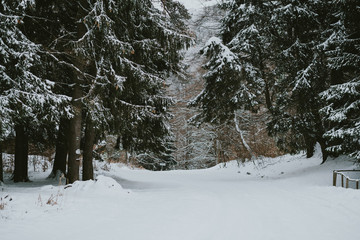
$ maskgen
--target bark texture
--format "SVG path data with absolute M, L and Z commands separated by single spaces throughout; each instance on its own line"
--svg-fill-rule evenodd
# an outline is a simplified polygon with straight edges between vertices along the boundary
M 52 168 L 52 172 L 49 177 L 56 177 L 58 173 L 59 174 L 66 174 L 66 163 L 68 152 L 68 144 L 67 144 L 69 128 L 69 120 L 63 118 L 60 122 L 59 129 L 56 142 L 56 150 L 53 169 Z
M 72 183 L 79 180 L 80 153 L 81 128 L 82 118 L 82 104 L 81 100 L 82 94 L 82 90 L 80 84 L 76 83 L 74 87 L 73 94 L 73 102 L 74 116 L 70 121 L 69 128 L 68 151 L 69 149 L 68 158 L 68 171 L 67 175 L 68 183 Z
M 13 177 L 14 182 L 25 182 L 29 181 L 28 174 L 28 138 L 27 134 L 23 125 L 16 125 L 15 128 L 16 135 L 15 146 L 15 167 Z
M 0 141 L 0 182 L 3 182 L 3 165 L 2 150 L 2 145 Z
M 84 83 L 85 79 L 84 75 L 86 67 L 86 60 L 82 56 L 78 56 L 74 59 L 74 63 L 77 68 L 75 72 L 74 81 L 73 96 L 73 101 L 74 117 L 70 121 L 69 130 L 68 151 L 69 149 L 68 158 L 68 170 L 67 179 L 70 184 L 78 180 L 79 180 L 79 170 L 81 153 L 80 152 L 81 131 L 82 117 L 82 103 L 81 99 L 83 95 L 81 84 Z M 79 5 L 77 15 L 77 19 L 80 19 L 85 16 L 88 4 L 87 0 L 81 0 L 77 2 Z M 77 31 L 76 35 L 79 40 L 85 35 L 87 31 L 86 26 L 81 22 L 77 22 Z
M 95 137 L 95 130 L 94 125 L 90 117 L 87 118 L 85 133 L 85 139 L 83 153 L 83 181 L 87 180 L 94 179 L 93 170 L 93 149 Z

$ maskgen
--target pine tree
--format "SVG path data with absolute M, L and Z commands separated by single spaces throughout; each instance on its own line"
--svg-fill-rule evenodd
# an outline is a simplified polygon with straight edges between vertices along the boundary
M 53 76 L 54 80 L 59 91 L 72 97 L 72 116 L 67 134 L 70 135 L 62 139 L 69 139 L 69 170 L 68 177 L 71 183 L 79 178 L 77 162 L 80 152 L 81 126 L 83 121 L 86 130 L 84 156 L 92 162 L 92 146 L 95 140 L 86 136 L 95 136 L 97 132 L 110 132 L 121 135 L 128 151 L 151 151 L 157 154 L 169 154 L 170 133 L 167 122 L 170 116 L 167 112 L 167 107 L 172 101 L 164 96 L 163 87 L 164 78 L 167 71 L 177 72 L 180 58 L 178 51 L 191 40 L 186 35 L 186 28 L 183 22 L 170 11 L 161 12 L 153 6 L 151 1 L 112 1 L 108 0 L 100 1 L 84 0 L 76 2 L 62 1 L 48 1 L 36 0 L 34 5 L 29 10 L 30 14 L 27 23 L 28 35 L 44 47 L 44 58 L 48 59 L 50 63 L 45 74 Z M 177 14 L 182 13 L 185 9 L 180 5 L 166 1 L 165 7 L 178 10 Z M 61 143 L 62 133 L 59 131 L 58 145 L 60 150 L 66 145 Z M 37 27 L 41 21 L 47 27 L 43 28 Z M 66 71 L 65 82 L 60 80 Z M 47 33 L 50 37 L 42 38 Z M 63 156 L 55 159 L 60 159 L 65 160 Z M 65 114 L 64 120 L 69 116 Z
M 194 100 L 190 105 L 198 105 L 202 109 L 202 113 L 196 117 L 201 122 L 222 123 L 234 120 L 234 112 L 239 109 L 253 110 L 257 110 L 261 102 L 265 99 L 264 94 L 269 104 L 268 87 L 268 76 L 269 66 L 267 65 L 268 57 L 267 41 L 268 31 L 267 23 L 269 15 L 267 12 L 268 8 L 265 2 L 253 1 L 231 1 L 223 6 L 229 11 L 223 22 L 222 40 L 216 37 L 211 38 L 208 42 L 203 51 L 209 58 L 209 60 L 205 67 L 209 71 L 204 77 L 206 82 L 204 90 Z
M 45 78 L 51 79 L 55 84 L 54 90 L 60 94 L 66 95 L 73 98 L 71 104 L 67 105 L 68 111 L 62 113 L 59 117 L 58 123 L 63 123 L 69 118 L 77 120 L 78 125 L 76 129 L 81 129 L 81 125 L 79 126 L 79 113 L 81 113 L 81 102 L 74 100 L 80 97 L 75 94 L 82 95 L 82 91 L 79 87 L 78 79 L 84 75 L 81 68 L 80 62 L 73 54 L 73 49 L 69 44 L 78 37 L 77 30 L 80 24 L 76 24 L 79 2 L 61 1 L 52 1 L 36 0 L 27 6 L 23 30 L 27 37 L 39 45 L 41 49 L 40 55 L 43 64 L 40 70 L 39 68 L 38 74 Z M 60 153 L 58 152 L 65 149 L 59 146 L 68 146 L 71 150 L 70 161 L 70 170 L 75 169 L 70 177 L 73 179 L 78 179 L 76 172 L 77 165 L 80 152 L 75 150 L 79 149 L 80 141 L 80 132 L 70 131 L 70 127 L 75 125 L 68 125 L 65 137 L 58 131 L 57 148 L 53 172 L 52 176 L 55 176 L 57 171 L 63 172 L 67 153 Z M 63 125 L 57 128 L 63 130 Z M 64 141 L 61 144 L 60 140 Z
M 360 28 L 358 24 L 360 3 L 354 0 L 348 0 L 346 1 L 336 1 L 332 2 L 333 9 L 332 14 L 333 19 L 330 26 L 330 31 L 331 35 L 324 41 L 323 46 L 327 51 L 329 63 L 329 67 L 332 71 L 330 80 L 331 86 L 321 94 L 322 99 L 327 103 L 321 110 L 328 128 L 324 136 L 328 140 L 329 144 L 328 151 L 335 155 L 344 154 L 350 155 L 360 162 L 360 159 L 360 102 Z
M 326 65 L 326 59 L 323 51 L 318 46 L 322 40 L 321 32 L 324 25 L 324 13 L 320 11 L 325 7 L 326 3 L 322 3 L 318 1 L 292 1 L 284 0 L 275 5 L 273 10 L 274 14 L 271 19 L 273 40 L 272 46 L 276 53 L 273 59 L 276 75 L 276 100 L 271 111 L 273 116 L 269 126 L 270 134 L 276 136 L 278 141 L 279 145 L 291 152 L 306 149 L 308 158 L 313 155 L 315 143 L 320 142 L 323 155 L 323 162 L 327 159 L 326 143 L 323 137 L 324 129 L 319 111 L 323 103 L 319 98 L 319 93 L 326 89 L 326 82 L 328 78 L 328 71 Z
M 179 68 L 178 64 L 180 57 L 178 51 L 188 43 L 190 38 L 185 35 L 185 25 L 178 20 L 174 23 L 170 15 L 162 13 L 154 7 L 151 1 L 95 1 L 89 3 L 89 7 L 85 16 L 81 21 L 85 24 L 87 31 L 84 37 L 75 42 L 76 51 L 85 58 L 93 60 L 94 76 L 86 91 L 85 104 L 89 115 L 97 127 L 111 131 L 121 136 L 123 145 L 127 151 L 144 154 L 150 151 L 166 162 L 173 162 L 169 154 L 171 149 L 171 139 L 168 124 L 169 115 L 167 109 L 172 100 L 164 96 L 164 78 L 169 71 L 177 72 Z
M 37 66 L 40 62 L 39 50 L 39 46 L 30 41 L 21 30 L 23 22 L 24 8 L 30 3 L 27 1 L 8 1 L 2 0 L 0 16 L 1 20 L 0 35 L 0 66 L 1 70 L 0 74 L 2 79 L 0 97 L 1 99 L 0 112 L 8 118 L 4 123 L 10 123 L 16 134 L 14 181 L 27 181 L 28 136 L 31 128 L 35 128 L 40 125 L 46 122 L 53 122 L 57 121 L 62 104 L 67 101 L 66 97 L 52 93 L 53 82 L 49 80 L 42 78 L 35 74 Z
M 206 54 L 209 59 L 208 63 L 203 67 L 209 71 L 204 75 L 205 85 L 204 90 L 189 104 L 192 106 L 199 106 L 202 112 L 191 120 L 196 123 L 206 122 L 219 125 L 224 124 L 231 124 L 236 131 L 243 146 L 252 157 L 254 155 L 245 138 L 238 119 L 243 119 L 238 113 L 244 114 L 249 111 L 258 111 L 263 107 L 271 108 L 271 91 L 273 83 L 271 59 L 272 51 L 270 48 L 271 38 L 269 20 L 271 16 L 270 11 L 271 1 L 227 1 L 223 6 L 228 12 L 223 21 L 221 34 L 220 38 L 214 37 L 209 40 L 202 52 Z
M 67 45 L 75 54 L 76 61 L 68 64 L 80 70 L 79 63 L 86 63 L 82 68 L 81 72 L 86 72 L 82 77 L 82 91 L 84 95 L 82 99 L 83 107 L 86 111 L 86 123 L 96 126 L 96 131 L 109 131 L 122 135 L 123 140 L 129 151 L 143 151 L 143 149 L 151 148 L 155 151 L 163 151 L 167 149 L 161 139 L 161 135 L 168 134 L 168 130 L 166 122 L 169 116 L 166 112 L 166 106 L 170 104 L 171 100 L 162 96 L 163 79 L 165 71 L 177 71 L 179 58 L 178 50 L 190 39 L 184 35 L 185 26 L 180 20 L 174 21 L 174 17 L 155 9 L 150 1 L 82 1 L 80 6 L 73 7 L 83 9 L 81 14 L 76 10 L 76 21 L 83 30 L 80 34 L 77 28 L 78 37 L 69 40 Z M 159 129 L 157 135 L 145 129 Z M 180 5 L 169 5 L 176 10 Z M 64 39 L 61 35 L 54 39 Z M 170 4 L 171 1 L 167 1 L 166 5 Z

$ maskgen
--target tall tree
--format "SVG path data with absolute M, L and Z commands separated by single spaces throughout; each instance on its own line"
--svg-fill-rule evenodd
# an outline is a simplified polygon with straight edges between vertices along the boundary
M 0 55 L 1 76 L 2 80 L 0 96 L 2 97 L 1 105 L 2 112 L 6 111 L 10 122 L 16 132 L 17 136 L 16 143 L 14 181 L 27 181 L 27 156 L 28 146 L 27 139 L 28 129 L 33 126 L 37 126 L 45 122 L 53 122 L 57 120 L 59 115 L 58 107 L 62 104 L 67 101 L 66 97 L 52 93 L 53 82 L 49 80 L 39 77 L 39 74 L 35 74 L 37 65 L 40 63 L 39 46 L 30 41 L 21 30 L 23 22 L 24 8 L 30 3 L 27 1 L 9 1 L 3 0 L 0 8 L 1 27 L 0 42 L 1 40 Z
M 234 1 L 227 1 L 223 6 L 228 12 L 223 20 L 221 38 L 215 37 L 211 38 L 202 51 L 210 60 L 203 66 L 209 71 L 204 75 L 205 85 L 204 90 L 189 104 L 192 106 L 197 106 L 201 108 L 201 113 L 194 117 L 191 121 L 198 123 L 206 122 L 219 125 L 224 123 L 231 124 L 238 134 L 245 149 L 253 156 L 252 150 L 247 143 L 238 121 L 240 112 L 242 114 L 246 111 L 257 111 L 263 106 L 271 108 L 272 67 L 270 63 L 271 50 L 270 49 L 270 31 L 269 20 L 271 15 L 269 9 L 270 1 Z
M 329 62 L 328 65 L 331 71 L 330 88 L 321 93 L 321 97 L 325 101 L 325 105 L 321 110 L 324 120 L 328 127 L 324 135 L 329 144 L 328 151 L 336 156 L 340 154 L 349 154 L 360 162 L 360 70 L 360 27 L 358 23 L 360 16 L 360 5 L 359 1 L 351 0 L 345 1 L 334 1 L 331 3 L 332 7 L 332 21 L 329 26 L 329 31 L 331 34 L 324 42 L 322 46 L 326 49 Z
M 164 160 L 164 154 L 169 157 L 170 134 L 167 122 L 170 116 L 167 112 L 167 108 L 172 100 L 164 96 L 164 78 L 169 71 L 177 72 L 179 68 L 178 64 L 180 59 L 179 50 L 191 40 L 185 34 L 185 24 L 178 19 L 175 23 L 172 17 L 166 12 L 161 12 L 153 6 L 151 1 L 144 0 L 142 1 L 89 1 L 86 15 L 80 20 L 85 24 L 87 31 L 84 37 L 75 42 L 79 53 L 84 54 L 84 57 L 93 61 L 91 68 L 93 77 L 85 92 L 84 103 L 91 121 L 99 129 L 105 129 L 121 136 L 123 145 L 129 152 L 145 154 L 151 152 L 159 157 Z
M 234 111 L 239 109 L 256 110 L 266 97 L 266 101 L 270 106 L 269 86 L 268 73 L 270 70 L 268 65 L 269 51 L 266 47 L 268 43 L 269 28 L 267 24 L 269 19 L 268 8 L 265 1 L 230 1 L 223 6 L 228 10 L 228 14 L 224 17 L 221 35 L 222 39 L 212 37 L 202 51 L 209 57 L 209 61 L 205 66 L 209 71 L 204 77 L 206 82 L 204 90 L 192 103 L 198 105 L 203 109 L 202 118 L 208 122 L 216 122 L 233 121 L 234 117 Z
M 277 137 L 279 145 L 292 152 L 306 149 L 308 158 L 313 155 L 315 143 L 320 142 L 323 155 L 323 162 L 327 159 L 326 142 L 323 136 L 325 130 L 319 111 L 322 105 L 322 102 L 319 97 L 319 93 L 326 89 L 326 84 L 328 77 L 325 54 L 318 46 L 322 41 L 322 30 L 325 24 L 324 19 L 324 13 L 319 11 L 326 7 L 326 2 L 312 1 L 298 1 L 282 0 L 273 10 L 274 13 L 270 23 L 274 26 L 272 32 L 274 37 L 272 47 L 277 50 L 276 58 L 274 58 L 274 63 L 276 67 L 276 101 L 272 109 L 273 116 L 272 120 L 269 124 L 271 134 Z
M 69 96 L 73 99 L 68 107 L 71 111 L 63 112 L 58 130 L 56 144 L 57 145 L 54 166 L 51 176 L 56 176 L 56 171 L 66 172 L 66 160 L 67 154 L 69 151 L 69 169 L 71 182 L 79 179 L 79 166 L 81 127 L 81 121 L 82 103 L 81 99 L 83 90 L 79 83 L 85 84 L 83 80 L 86 73 L 84 64 L 84 60 L 81 56 L 74 54 L 74 47 L 71 43 L 82 37 L 86 30 L 83 23 L 76 21 L 85 14 L 82 5 L 87 1 L 53 1 L 35 0 L 33 5 L 27 8 L 24 31 L 30 39 L 41 46 L 41 56 L 44 61 L 42 75 L 50 79 L 55 82 L 55 92 Z M 66 119 L 71 119 L 69 123 Z
M 89 68 L 88 59 L 84 53 L 84 49 L 79 49 L 78 44 L 87 32 L 86 25 L 80 20 L 86 15 L 89 4 L 87 0 L 74 2 L 64 1 L 50 1 L 36 0 L 34 5 L 28 8 L 28 14 L 26 19 L 27 27 L 27 33 L 31 39 L 41 45 L 43 49 L 43 58 L 48 61 L 47 67 L 44 76 L 50 76 L 57 84 L 56 90 L 61 93 L 71 96 L 72 100 L 70 104 L 72 111 L 63 113 L 61 122 L 58 133 L 56 156 L 53 171 L 53 177 L 57 170 L 65 171 L 65 160 L 68 152 L 68 170 L 67 177 L 71 183 L 79 179 L 80 146 L 82 123 L 83 100 L 84 88 L 88 82 L 88 78 L 92 76 L 88 74 Z M 43 25 L 43 28 L 38 28 L 39 24 Z M 66 119 L 70 119 L 68 124 Z
M 47 1 L 37 0 L 29 10 L 28 25 L 28 35 L 36 42 L 42 45 L 44 50 L 44 56 L 52 61 L 47 74 L 54 76 L 54 81 L 62 84 L 58 68 L 71 74 L 64 75 L 70 80 L 65 83 L 69 86 L 63 93 L 72 96 L 72 116 L 70 120 L 68 141 L 69 155 L 68 178 L 71 183 L 79 178 L 78 162 L 80 151 L 82 112 L 86 112 L 86 125 L 93 125 L 98 130 L 111 132 L 121 135 L 127 150 L 136 153 L 150 152 L 155 158 L 164 159 L 170 159 L 171 145 L 171 134 L 167 123 L 170 116 L 167 112 L 167 108 L 172 100 L 164 96 L 163 82 L 168 71 L 176 72 L 179 68 L 178 64 L 180 59 L 179 50 L 191 40 L 186 34 L 186 27 L 183 21 L 174 15 L 185 13 L 184 17 L 188 17 L 184 8 L 177 4 L 166 1 L 166 9 L 177 9 L 176 14 L 170 11 L 162 12 L 153 6 L 152 1 L 147 0 L 137 1 L 112 1 L 106 0 L 100 1 L 84 0 L 76 2 L 62 1 Z M 92 148 L 87 145 L 84 155 L 89 156 Z M 46 27 L 38 29 L 39 22 L 43 22 Z M 42 38 L 47 32 L 51 34 L 49 38 Z M 86 143 L 93 144 L 91 140 L 85 139 Z
M 0 183 L 4 181 L 3 178 L 3 153 L 2 148 L 2 144 L 0 141 Z
M 80 179 L 79 173 L 81 152 L 80 147 L 82 128 L 82 117 L 83 103 L 82 99 L 84 95 L 84 91 L 81 85 L 85 85 L 87 80 L 85 76 L 89 59 L 85 54 L 86 50 L 78 48 L 76 44 L 84 38 L 87 33 L 87 29 L 85 23 L 82 21 L 87 12 L 85 11 L 89 8 L 89 4 L 87 0 L 79 0 L 78 3 L 76 19 L 78 20 L 76 26 L 76 39 L 73 44 L 74 44 L 75 55 L 73 60 L 74 68 L 76 69 L 74 77 L 74 86 L 72 90 L 72 104 L 74 116 L 70 120 L 69 126 L 69 130 L 68 167 L 67 180 L 71 183 Z

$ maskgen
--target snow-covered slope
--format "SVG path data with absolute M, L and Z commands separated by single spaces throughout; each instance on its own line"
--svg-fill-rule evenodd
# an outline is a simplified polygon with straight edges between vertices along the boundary
M 345 158 L 330 161 L 320 166 L 320 156 L 308 159 L 301 155 L 285 156 L 273 159 L 265 159 L 238 165 L 236 161 L 225 165 L 221 164 L 211 169 L 188 171 L 152 172 L 144 170 L 134 170 L 110 164 L 110 171 L 99 170 L 98 181 L 77 182 L 70 187 L 58 186 L 56 182 L 42 181 L 46 174 L 32 173 L 34 183 L 15 184 L 8 182 L 1 189 L 0 196 L 5 209 L 0 210 L 0 239 L 128 239 L 146 240 L 151 239 L 162 240 L 237 239 L 257 240 L 272 239 L 281 240 L 314 239 L 335 240 L 340 239 L 355 240 L 360 238 L 358 223 L 360 219 L 360 190 L 332 187 L 332 169 L 354 169 L 353 163 Z
M 220 0 L 177 0 L 181 3 L 188 9 L 189 9 L 190 12 L 194 10 L 201 9 L 208 6 L 212 6 L 220 2 Z

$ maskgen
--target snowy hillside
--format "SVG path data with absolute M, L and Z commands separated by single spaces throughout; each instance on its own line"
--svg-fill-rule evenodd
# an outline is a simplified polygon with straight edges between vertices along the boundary
M 180 4 L 181 3 L 191 12 L 195 10 L 201 9 L 208 6 L 212 6 L 220 2 L 219 0 L 179 0 Z
M 360 191 L 332 186 L 332 169 L 354 169 L 353 163 L 345 159 L 330 160 L 321 166 L 319 156 L 307 160 L 303 155 L 278 157 L 274 159 L 265 159 L 243 165 L 232 162 L 205 170 L 156 172 L 144 170 L 135 170 L 113 164 L 107 166 L 104 172 L 99 164 L 97 181 L 76 182 L 71 186 L 59 186 L 57 181 L 43 180 L 50 173 L 31 173 L 35 182 L 16 184 L 8 182 L 1 188 L 0 197 L 4 209 L 0 211 L 0 239 L 124 239 L 137 240 L 154 239 L 158 240 L 239 239 L 259 240 L 268 239 L 285 240 L 322 239 L 330 240 L 341 239 L 354 240 L 359 239 L 358 223 L 360 219 Z

